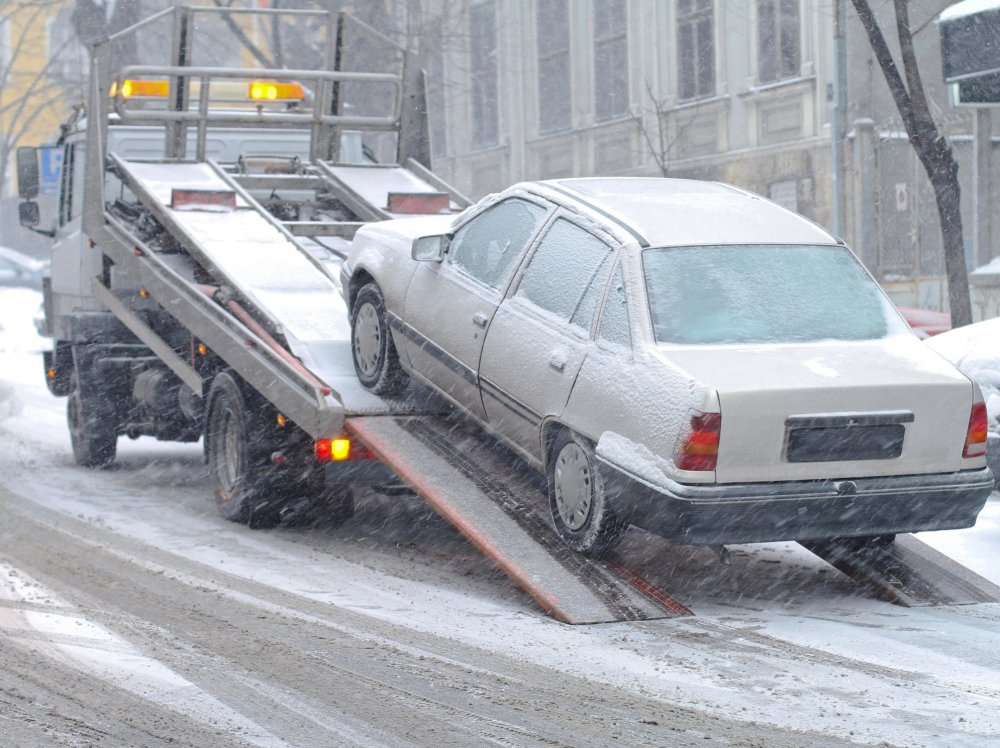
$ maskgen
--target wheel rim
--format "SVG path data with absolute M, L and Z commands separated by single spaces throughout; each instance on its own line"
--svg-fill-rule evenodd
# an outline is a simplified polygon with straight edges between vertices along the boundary
M 79 401 L 75 392 L 69 396 L 68 407 L 68 418 L 71 437 L 73 442 L 80 442 L 82 438 L 82 428 Z
M 228 495 L 232 495 L 239 478 L 241 454 L 241 441 L 238 426 L 232 413 L 226 412 L 222 431 L 224 463 L 219 472 L 224 491 Z
M 575 443 L 569 443 L 557 455 L 554 473 L 554 490 L 556 506 L 560 518 L 567 528 L 573 531 L 579 531 L 586 523 L 590 513 L 593 495 L 592 471 L 589 459 L 583 449 Z
M 355 358 L 362 373 L 366 377 L 372 377 L 378 372 L 382 347 L 382 330 L 376 309 L 371 303 L 364 303 L 358 310 L 354 325 L 354 348 Z

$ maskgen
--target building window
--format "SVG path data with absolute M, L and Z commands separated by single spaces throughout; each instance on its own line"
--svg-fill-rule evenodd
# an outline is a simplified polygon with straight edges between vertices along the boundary
M 715 93 L 715 70 L 714 25 L 712 0 L 677 0 L 677 37 L 679 84 L 679 98 L 683 100 L 710 96 Z
M 546 133 L 569 129 L 571 125 L 570 37 L 569 26 L 569 0 L 536 0 L 536 31 L 537 41 L 539 133 Z
M 799 4 L 798 0 L 758 0 L 758 79 L 762 84 L 799 76 L 800 71 L 800 35 Z
M 428 47 L 426 58 L 426 83 L 431 155 L 435 157 L 444 157 L 447 152 L 447 130 L 444 70 L 444 53 L 442 40 L 439 36 Z
M 594 0 L 594 20 L 595 120 L 604 121 L 623 116 L 627 113 L 629 101 L 628 48 L 626 0 Z
M 479 147 L 496 145 L 498 141 L 498 86 L 495 2 L 487 2 L 472 6 L 469 10 L 469 30 L 472 100 L 472 145 Z

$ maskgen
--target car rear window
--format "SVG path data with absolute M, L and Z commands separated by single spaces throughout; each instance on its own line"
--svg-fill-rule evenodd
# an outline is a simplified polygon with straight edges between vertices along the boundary
M 643 266 L 654 336 L 659 343 L 690 344 L 737 343 L 789 343 L 825 340 L 876 340 L 906 329 L 879 288 L 849 250 L 842 247 L 786 245 L 729 245 L 648 249 L 643 252 Z

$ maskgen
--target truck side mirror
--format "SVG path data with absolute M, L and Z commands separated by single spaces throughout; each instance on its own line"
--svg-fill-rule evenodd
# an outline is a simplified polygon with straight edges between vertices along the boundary
M 19 204 L 18 208 L 19 216 L 19 221 L 21 225 L 27 228 L 32 228 L 38 225 L 40 218 L 39 205 L 35 202 L 29 200 Z
M 40 182 L 37 149 L 33 147 L 18 147 L 16 156 L 19 196 L 24 199 L 30 200 L 38 196 Z M 35 223 L 37 224 L 37 217 Z
M 434 235 L 430 236 L 419 237 L 414 240 L 412 245 L 411 256 L 413 260 L 424 262 L 441 262 L 447 249 L 449 237 L 446 235 Z

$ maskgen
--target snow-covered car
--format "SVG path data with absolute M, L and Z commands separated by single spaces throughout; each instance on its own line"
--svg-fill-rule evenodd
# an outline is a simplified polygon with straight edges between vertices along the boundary
M 978 385 L 983 393 L 987 410 L 989 439 L 987 460 L 996 478 L 1000 478 L 1000 403 L 1000 318 L 993 318 L 945 332 L 927 340 L 926 345 L 945 357 Z
M 715 544 L 843 537 L 885 537 L 894 533 L 971 526 L 994 483 L 985 462 L 986 416 L 979 387 L 920 342 L 849 249 L 818 226 L 753 194 L 726 185 L 685 180 L 621 178 L 522 183 L 486 199 L 457 217 L 427 217 L 369 224 L 359 231 L 342 270 L 342 286 L 351 312 L 355 366 L 360 382 L 375 393 L 400 396 L 411 377 L 443 395 L 547 475 L 554 526 L 569 546 L 597 555 L 612 547 L 630 523 L 683 543 Z
M 8 286 L 25 287 L 40 290 L 42 286 L 42 278 L 47 274 L 48 262 L 33 258 L 8 247 L 0 246 L 0 286 Z

